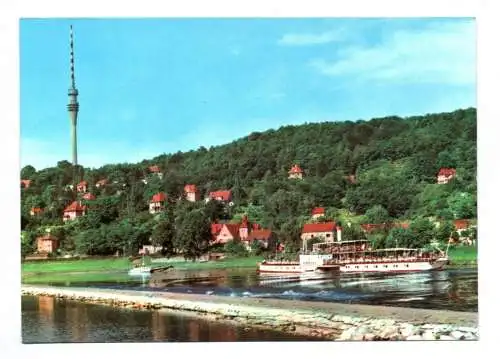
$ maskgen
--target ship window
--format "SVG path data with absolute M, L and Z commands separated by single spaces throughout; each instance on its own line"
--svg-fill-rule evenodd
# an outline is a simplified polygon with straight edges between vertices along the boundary
M 406 267 L 409 267 L 408 263 L 407 265 L 406 263 Z
M 384 268 L 387 268 L 389 266 L 385 265 L 384 264 Z
M 368 265 L 365 265 L 365 268 L 368 268 Z
M 376 266 L 375 264 L 375 268 L 378 268 L 377 264 Z

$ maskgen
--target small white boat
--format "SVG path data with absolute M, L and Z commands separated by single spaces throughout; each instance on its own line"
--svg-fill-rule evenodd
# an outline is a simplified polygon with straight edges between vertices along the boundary
M 153 268 L 146 266 L 143 266 L 139 267 L 133 268 L 129 270 L 128 274 L 132 276 L 139 276 L 150 275 L 151 273 L 151 269 Z
M 146 266 L 145 264 L 144 257 L 144 253 L 142 256 L 142 260 L 141 265 L 133 268 L 128 271 L 128 274 L 131 276 L 143 276 L 150 275 L 151 273 L 152 268 L 150 266 Z

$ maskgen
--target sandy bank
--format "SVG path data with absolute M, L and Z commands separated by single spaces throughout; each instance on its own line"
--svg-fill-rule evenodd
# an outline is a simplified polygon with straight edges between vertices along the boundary
M 367 340 L 444 339 L 451 340 L 466 339 L 473 340 L 478 338 L 477 323 L 478 317 L 477 313 L 459 312 L 395 307 L 334 303 L 293 301 L 289 300 L 228 297 L 205 295 L 144 291 L 78 288 L 66 287 L 65 288 L 23 285 L 21 289 L 23 295 L 45 295 L 100 304 L 143 309 L 163 309 L 191 311 L 210 319 L 218 319 L 231 320 L 251 326 L 263 326 L 304 335 L 319 336 L 331 339 L 350 340 Z

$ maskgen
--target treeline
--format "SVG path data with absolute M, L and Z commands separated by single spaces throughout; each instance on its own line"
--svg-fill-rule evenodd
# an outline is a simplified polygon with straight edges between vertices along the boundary
M 68 249 L 76 249 L 83 236 L 101 239 L 103 243 L 116 243 L 111 249 L 131 253 L 153 236 L 155 229 L 164 222 L 148 213 L 148 202 L 153 194 L 163 190 L 171 198 L 180 198 L 186 183 L 196 184 L 203 197 L 210 191 L 221 189 L 232 189 L 234 206 L 225 209 L 218 215 L 220 219 L 237 220 L 245 212 L 251 221 L 271 229 L 289 241 L 297 241 L 301 224 L 309 220 L 311 208 L 318 206 L 325 207 L 329 218 L 357 223 L 408 219 L 435 218 L 446 220 L 476 217 L 476 110 L 472 108 L 451 112 L 406 118 L 392 117 L 378 118 L 368 121 L 311 123 L 298 126 L 285 126 L 275 130 L 256 132 L 225 145 L 159 156 L 136 164 L 111 164 L 95 169 L 79 167 L 77 171 L 81 179 L 89 181 L 91 192 L 97 196 L 88 215 L 74 223 L 62 223 L 62 211 L 74 198 L 74 192 L 67 188 L 72 183 L 73 167 L 66 161 L 59 162 L 56 167 L 37 170 L 28 165 L 21 170 L 21 178 L 32 180 L 31 187 L 22 190 L 22 228 L 25 232 L 25 251 L 32 249 L 34 235 L 47 226 L 58 226 L 64 230 L 64 242 Z M 448 185 L 436 185 L 436 176 L 441 167 L 456 168 L 456 176 Z M 295 162 L 306 172 L 303 180 L 288 179 L 288 171 Z M 147 168 L 152 165 L 158 165 L 163 173 L 163 179 L 150 175 Z M 125 231 L 128 228 L 136 234 L 124 246 Z M 93 184 L 104 178 L 108 179 L 109 185 L 96 189 Z M 40 216 L 30 216 L 31 207 L 45 208 Z M 190 206 L 173 202 L 169 205 L 177 212 L 177 206 Z M 204 211 L 204 203 L 195 205 L 197 210 Z M 180 226 L 179 221 L 172 220 L 171 225 Z M 84 224 L 92 219 L 92 225 Z M 82 247 L 78 250 L 92 251 Z

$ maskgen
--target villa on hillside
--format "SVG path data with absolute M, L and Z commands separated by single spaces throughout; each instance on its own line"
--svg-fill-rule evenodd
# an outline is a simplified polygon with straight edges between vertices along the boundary
M 46 234 L 46 235 L 38 237 L 36 240 L 37 246 L 37 252 L 40 253 L 52 253 L 56 251 L 58 247 L 58 240 L 55 236 L 48 234 Z
M 304 172 L 298 164 L 294 164 L 288 173 L 289 175 L 289 177 L 287 178 L 294 179 L 302 179 L 303 177 Z
M 262 247 L 267 249 L 271 248 L 275 245 L 273 236 L 273 232 L 269 229 L 253 229 L 248 236 L 245 242 L 244 242 L 248 250 L 254 241 L 258 241 L 261 245 Z
M 196 185 L 192 184 L 187 184 L 184 186 L 184 190 L 185 194 L 187 200 L 191 202 L 195 202 L 199 200 L 200 199 L 200 195 Z
M 449 181 L 456 176 L 456 169 L 452 168 L 441 168 L 438 173 L 437 178 L 437 183 L 440 184 L 445 184 L 449 183 Z
M 160 167 L 156 165 L 153 165 L 148 168 L 148 169 L 150 173 L 155 175 L 159 177 L 161 180 L 163 177 L 163 172 L 162 174 Z
M 240 223 L 213 223 L 211 227 L 212 237 L 212 244 L 225 244 L 231 241 L 241 241 L 245 246 L 249 250 L 253 241 L 258 241 L 266 248 L 270 246 L 273 238 L 271 230 L 263 229 L 257 224 L 250 224 L 246 216 L 245 215 Z
M 304 224 L 301 235 L 303 251 L 307 251 L 307 241 L 314 238 L 318 238 L 326 242 L 334 242 L 335 238 L 335 232 L 337 228 L 335 222 L 328 222 L 324 223 L 308 223 Z
M 31 207 L 30 214 L 32 216 L 39 215 L 43 213 L 43 209 L 38 207 L 33 207 L 32 209 Z
M 312 218 L 315 219 L 326 216 L 325 215 L 325 208 L 321 207 L 315 207 L 317 208 L 313 208 L 312 213 Z
M 225 244 L 231 241 L 236 241 L 240 240 L 239 230 L 240 228 L 240 224 L 236 223 L 225 223 L 221 224 L 220 229 L 213 239 L 213 244 Z
M 164 210 L 167 198 L 166 194 L 164 192 L 160 192 L 154 195 L 153 195 L 151 200 L 149 204 L 149 211 L 151 214 L 155 214 L 160 212 Z
M 466 232 L 477 227 L 471 220 L 467 219 L 459 219 L 454 221 L 454 227 L 459 236 L 459 241 L 464 242 L 469 245 L 475 244 L 474 243 L 474 242 L 470 237 L 469 235 L 466 235 Z
M 209 192 L 209 196 L 204 200 L 207 202 L 211 200 L 215 200 L 220 202 L 229 203 L 231 202 L 232 198 L 232 194 L 231 190 L 221 190 L 217 191 Z
M 86 206 L 82 206 L 80 202 L 76 201 L 73 201 L 69 206 L 64 209 L 63 220 L 64 221 L 77 219 L 75 218 L 85 215 L 86 210 Z
M 87 192 L 88 185 L 87 181 L 81 181 L 81 182 L 77 184 L 77 192 L 79 193 L 83 193 Z

